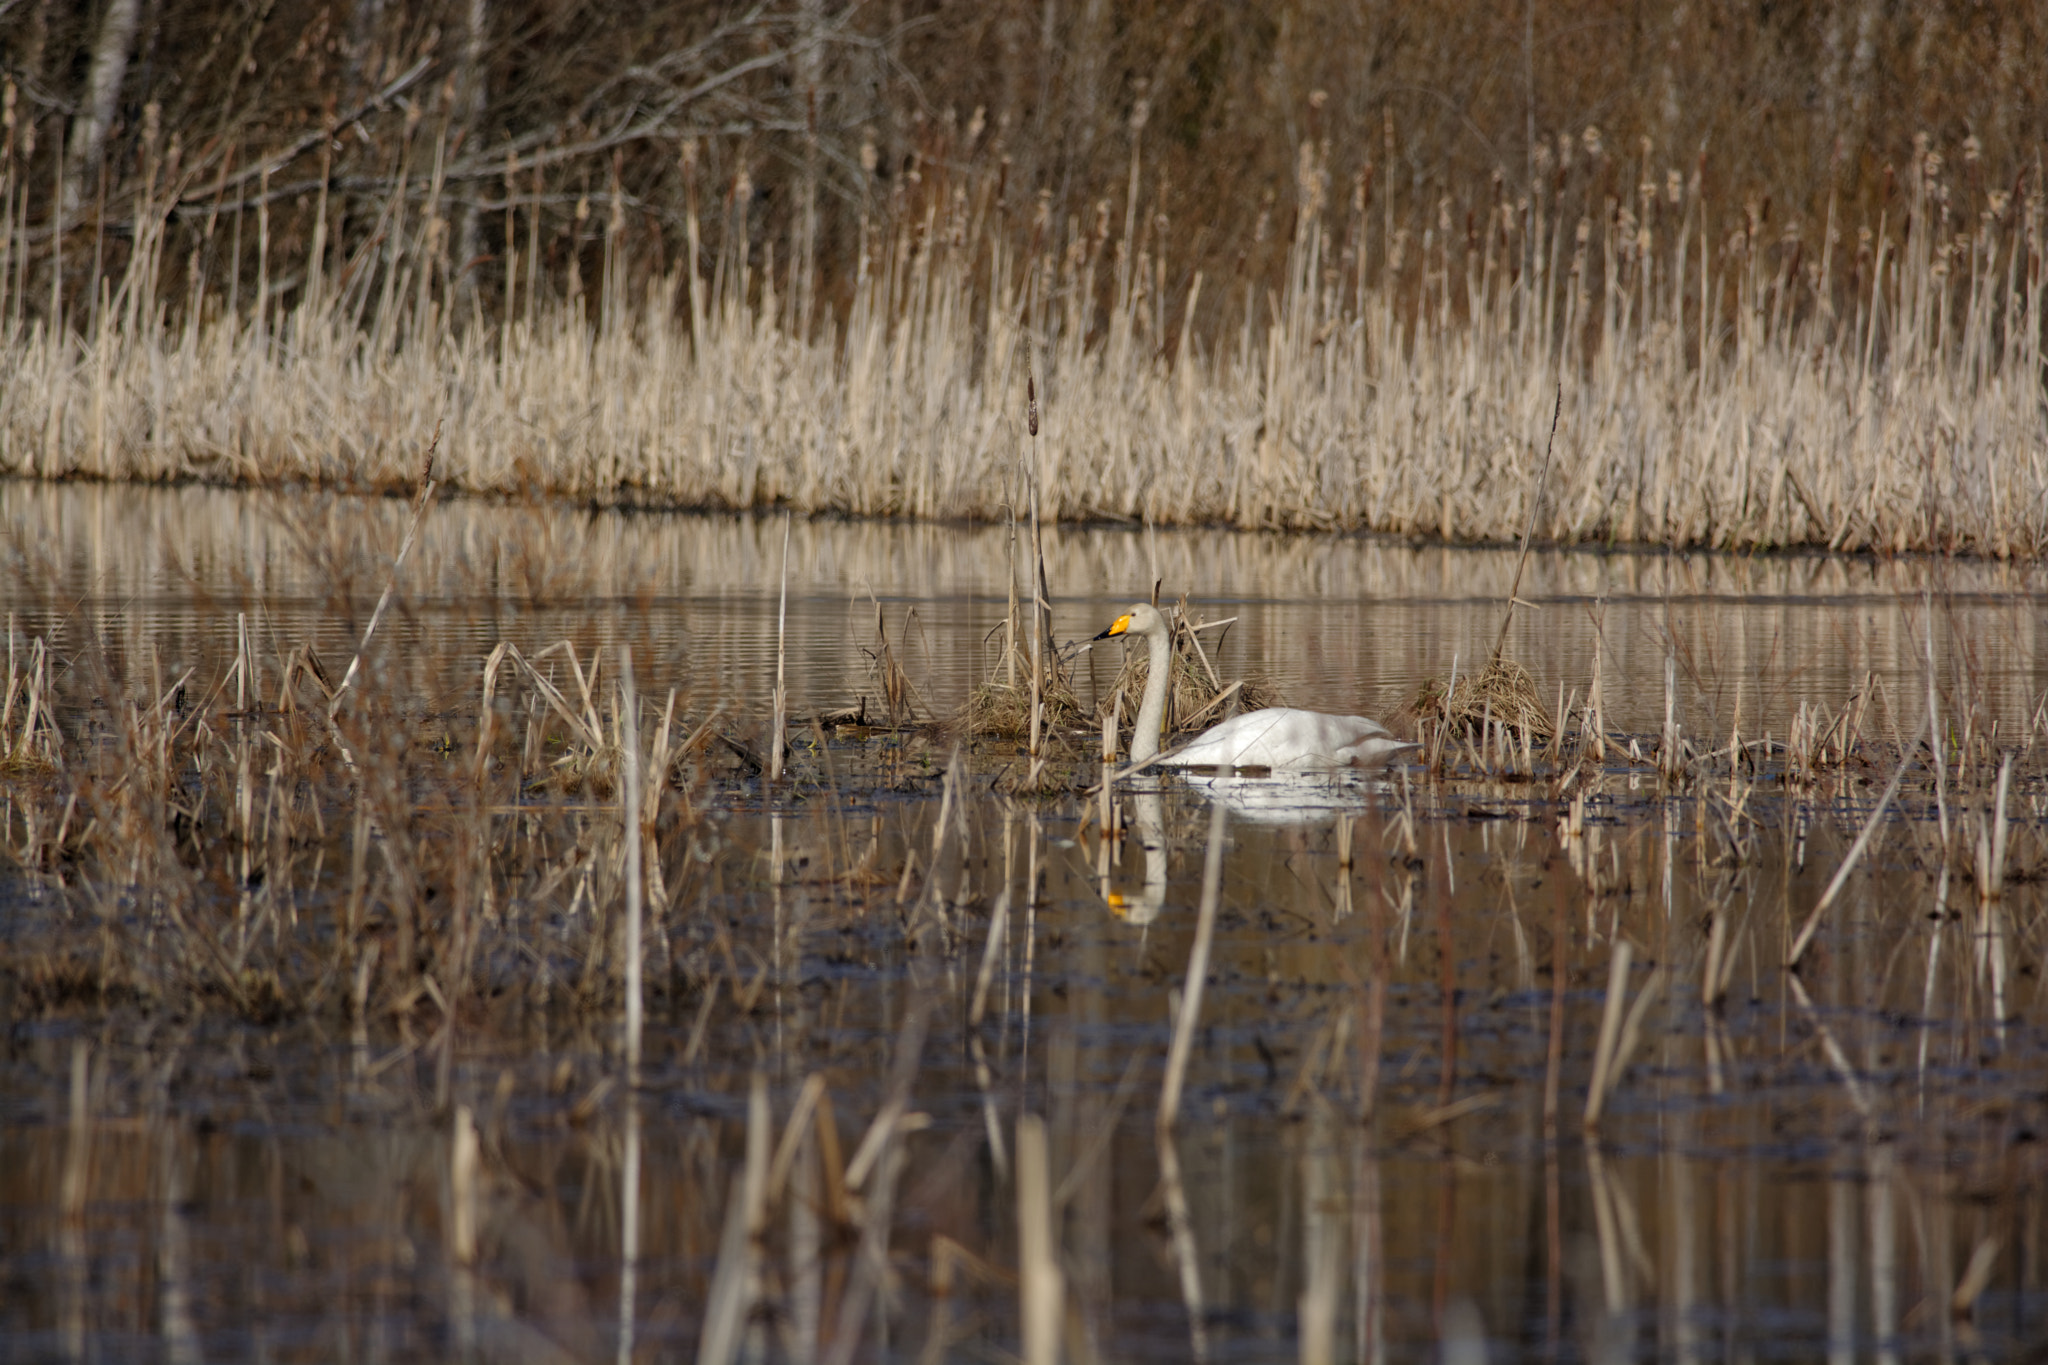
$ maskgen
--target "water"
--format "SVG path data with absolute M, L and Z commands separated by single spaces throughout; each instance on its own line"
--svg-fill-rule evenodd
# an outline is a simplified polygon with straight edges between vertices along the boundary
M 454 902 L 484 907 L 459 1009 L 393 970 L 403 841 L 369 840 L 366 938 L 383 952 L 363 1018 L 346 1008 L 351 806 L 337 796 L 254 888 L 214 872 L 182 901 L 98 858 L 0 865 L 0 975 L 11 1023 L 0 1086 L 0 1338 L 15 1359 L 569 1359 L 694 1356 L 730 1300 L 736 1353 L 757 1359 L 981 1359 L 1020 1350 L 1018 1121 L 1044 1118 L 1070 1359 L 1894 1359 L 2006 1354 L 2048 1335 L 2042 1267 L 2041 766 L 2020 753 L 2004 899 L 1979 901 L 1966 855 L 1985 773 L 1919 769 L 1793 974 L 1781 965 L 1889 775 L 1857 765 L 1802 788 L 1727 771 L 1673 788 L 1621 758 L 1586 774 L 1588 838 L 1567 839 L 1553 783 L 1424 778 L 1229 792 L 1215 943 L 1174 1136 L 1154 1122 L 1194 938 L 1214 792 L 1173 777 L 1119 798 L 1106 841 L 1093 797 L 1014 802 L 990 793 L 1006 745 L 969 746 L 938 849 L 948 739 L 846 734 L 796 754 L 787 792 L 731 770 L 670 799 L 647 943 L 648 1030 L 639 1088 L 626 1087 L 605 945 L 615 944 L 617 821 L 598 796 L 505 798 L 480 895 L 418 850 L 439 898 L 413 906 L 429 935 Z M 1802 704 L 1834 714 L 1874 674 L 1867 738 L 1925 730 L 1929 654 L 1947 728 L 2022 744 L 2044 687 L 2038 575 L 2010 565 L 1582 553 L 1532 557 L 1508 647 L 1546 691 L 1587 692 L 1598 638 L 1610 730 L 1654 743 L 1673 657 L 1676 719 L 1702 748 L 1789 730 Z M 773 677 L 784 523 L 451 504 L 431 512 L 372 660 L 378 686 L 413 700 L 421 744 L 472 750 L 482 660 L 496 644 L 633 645 L 640 693 L 758 743 Z M 0 483 L 16 638 L 50 638 L 83 714 L 107 715 L 106 679 L 220 679 L 248 629 L 273 691 L 293 649 L 345 664 L 405 525 L 401 503 Z M 1294 703 L 1383 714 L 1490 649 L 1515 555 L 1344 539 L 1065 530 L 1046 538 L 1058 640 L 1087 637 L 1158 577 L 1208 619 L 1236 615 L 1218 666 L 1270 676 Z M 1006 529 L 802 523 L 789 527 L 788 684 L 798 714 L 875 702 L 876 605 L 929 707 L 948 711 L 992 666 L 1012 541 Z M 167 904 L 303 991 L 270 1011 L 233 1008 Z M 416 798 L 416 849 L 456 845 L 465 826 L 430 783 Z M 747 1236 L 748 1095 L 765 1083 L 755 1236 Z M 1622 1054 L 1596 1127 L 1584 1123 L 1602 1051 Z M 637 1184 L 637 1252 L 625 1274 L 621 1191 Z M 40 797 L 8 785 L 10 851 Z M 1945 806 L 1959 833 L 1946 872 L 1936 832 Z M 1075 673 L 1105 687 L 1117 660 L 1104 652 Z M 1633 963 L 1608 1002 L 1619 943 Z
M 1655 730 L 1663 721 L 1666 639 L 1675 646 L 1683 717 L 1697 730 L 1734 724 L 1739 693 L 1745 733 L 1780 735 L 1801 700 L 1837 706 L 1873 671 L 1905 712 L 1924 695 L 1927 646 L 1923 594 L 1934 594 L 1933 643 L 1940 686 L 1965 689 L 2011 722 L 2048 686 L 2042 630 L 2048 585 L 2037 565 L 1799 555 L 1769 558 L 1585 552 L 1531 556 L 1506 648 L 1545 681 L 1585 689 L 1601 639 L 1609 721 L 1619 729 Z M 407 563 L 407 613 L 389 623 L 394 653 L 484 654 L 501 638 L 535 649 L 568 637 L 590 645 L 637 638 L 655 659 L 652 678 L 760 710 L 773 684 L 785 527 L 782 517 L 703 518 L 460 502 L 437 505 Z M 386 580 L 409 510 L 401 500 L 0 483 L 0 521 L 30 573 L 15 579 L 24 626 L 90 619 L 126 651 L 158 650 L 164 669 L 212 665 L 234 651 L 236 603 L 254 599 L 253 627 L 274 653 L 306 640 L 344 659 Z M 1057 640 L 1086 640 L 1158 580 L 1208 621 L 1235 616 L 1222 659 L 1270 677 L 1294 705 L 1383 715 L 1491 651 L 1518 556 L 1512 550 L 1428 548 L 1385 539 L 1051 528 L 1045 540 Z M 1007 600 L 1007 566 L 1028 554 L 1028 537 L 1000 529 L 796 520 L 788 526 L 788 673 L 794 706 L 833 709 L 876 694 L 868 667 L 878 605 L 917 685 L 936 709 L 950 710 L 987 674 Z M 1106 682 L 1116 664 L 1090 655 L 1080 674 Z

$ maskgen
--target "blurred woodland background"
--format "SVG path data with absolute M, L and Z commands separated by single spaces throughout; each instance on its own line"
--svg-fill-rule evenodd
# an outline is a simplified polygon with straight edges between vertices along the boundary
M 2048 7 L 1958 4 L 1476 4 L 831 0 L 664 6 L 582 0 L 0 1 L 5 67 L 0 179 L 0 470 L 37 475 L 410 489 L 434 431 L 451 487 L 494 494 L 928 517 L 1001 518 L 1030 491 L 1053 516 L 1515 539 L 1528 523 L 1557 540 L 2034 553 L 2048 545 L 2044 147 Z M 1025 377 L 1037 376 L 1046 426 L 1025 467 Z M 1557 477 L 1541 458 L 1562 395 Z
M 187 291 L 256 287 L 258 234 L 221 225 L 265 203 L 264 288 L 284 298 L 301 286 L 310 253 L 341 257 L 395 226 L 394 199 L 435 200 L 451 282 L 487 314 L 503 302 L 507 236 L 538 239 L 537 286 L 562 292 L 599 271 L 603 220 L 623 214 L 622 250 L 635 272 L 662 272 L 689 249 L 686 206 L 694 193 L 707 206 L 698 250 L 711 260 L 738 235 L 816 263 L 819 289 L 843 296 L 864 236 L 892 215 L 921 212 L 963 164 L 994 172 L 1018 242 L 1128 211 L 1134 156 L 1145 161 L 1138 213 L 1152 218 L 1177 296 L 1193 274 L 1280 279 L 1304 146 L 1314 148 L 1336 193 L 1468 233 L 1494 202 L 1525 200 L 1540 178 L 1589 177 L 1589 200 L 1628 204 L 1642 187 L 1698 176 L 1705 196 L 1783 229 L 1877 221 L 1922 137 L 1995 191 L 2033 174 L 2048 134 L 2048 10 L 2038 4 L 1756 3 L 1399 3 L 1051 0 L 795 0 L 749 5 L 563 0 L 96 0 L 0 0 L 10 223 L 36 256 L 15 270 L 45 276 L 58 238 L 66 271 L 116 273 L 145 199 L 171 208 L 172 228 L 204 244 L 195 270 L 166 270 L 158 288 L 179 308 Z M 1204 326 L 1223 316 L 1227 292 L 1210 289 Z M 25 307 L 51 293 L 22 279 Z

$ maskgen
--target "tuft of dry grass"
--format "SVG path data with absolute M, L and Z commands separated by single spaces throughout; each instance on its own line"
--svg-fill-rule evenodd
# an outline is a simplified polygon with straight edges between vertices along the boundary
M 1555 723 L 1536 686 L 1534 678 L 1525 667 L 1513 659 L 1498 658 L 1476 675 L 1458 676 L 1447 695 L 1443 684 L 1433 679 L 1425 683 L 1412 704 L 1417 717 L 1456 727 L 1471 728 L 1488 721 L 1527 731 L 1535 739 L 1549 740 L 1555 732 Z

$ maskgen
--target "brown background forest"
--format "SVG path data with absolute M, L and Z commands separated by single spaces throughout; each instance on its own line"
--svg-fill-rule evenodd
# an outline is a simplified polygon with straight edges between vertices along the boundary
M 1525 197 L 1532 177 L 1588 171 L 1587 205 L 1696 175 L 1706 201 L 1750 210 L 1772 236 L 1790 225 L 1878 222 L 1922 136 L 1978 189 L 2025 188 L 2048 130 L 2038 55 L 2048 49 L 2048 10 L 2040 5 L 1829 3 L 1351 4 L 1109 3 L 1105 0 L 645 5 L 606 0 L 398 2 L 387 0 L 105 0 L 91 5 L 15 0 L 0 7 L 9 99 L 5 156 L 13 220 L 36 260 L 20 278 L 32 308 L 59 220 L 69 274 L 116 269 L 137 199 L 153 171 L 180 200 L 172 225 L 205 240 L 203 271 L 164 271 L 163 294 L 227 286 L 229 254 L 254 279 L 257 234 L 220 232 L 221 214 L 269 198 L 269 288 L 288 297 L 325 178 L 334 252 L 377 232 L 396 184 L 423 199 L 437 173 L 457 276 L 488 311 L 510 206 L 544 215 L 542 287 L 560 290 L 572 252 L 580 275 L 595 270 L 615 183 L 635 266 L 664 270 L 682 249 L 692 180 L 705 205 L 702 252 L 715 257 L 742 224 L 754 246 L 814 255 L 827 291 L 852 268 L 862 233 L 964 162 L 997 174 L 1018 237 L 1125 212 L 1134 151 L 1143 159 L 1140 202 L 1178 287 L 1195 272 L 1272 279 L 1281 271 L 1304 143 L 1318 149 L 1336 197 L 1413 215 L 1418 226 L 1465 227 L 1493 200 Z

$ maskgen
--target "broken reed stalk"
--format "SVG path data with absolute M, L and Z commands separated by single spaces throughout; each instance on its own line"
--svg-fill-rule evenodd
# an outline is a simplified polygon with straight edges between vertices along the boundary
M 1797 935 L 1786 960 L 1786 967 L 1796 969 L 1827 911 L 1845 884 L 1848 877 L 1867 849 L 1892 799 L 1896 795 L 1911 757 L 1903 755 L 1898 766 L 1851 848 L 1829 882 L 1820 899 Z
M 438 421 L 434 433 L 422 462 L 419 489 L 413 504 L 408 524 L 385 586 L 365 630 L 356 652 L 329 702 L 326 715 L 331 722 L 339 711 L 343 699 L 357 675 L 374 633 L 395 592 L 400 571 L 415 541 L 422 519 L 437 485 L 433 478 L 433 463 L 443 427 Z
M 776 680 L 774 689 L 769 764 L 769 781 L 778 784 L 783 772 L 787 722 L 787 697 L 785 685 L 786 649 L 786 616 L 790 534 L 794 513 L 786 513 L 782 552 L 777 628 Z
M 1497 665 L 1502 657 L 1506 638 L 1518 600 L 1519 587 L 1529 555 L 1533 534 L 1549 472 L 1556 428 L 1561 414 L 1562 386 L 1559 382 L 1546 447 L 1522 536 L 1519 556 L 1502 621 L 1490 657 L 1490 665 Z

